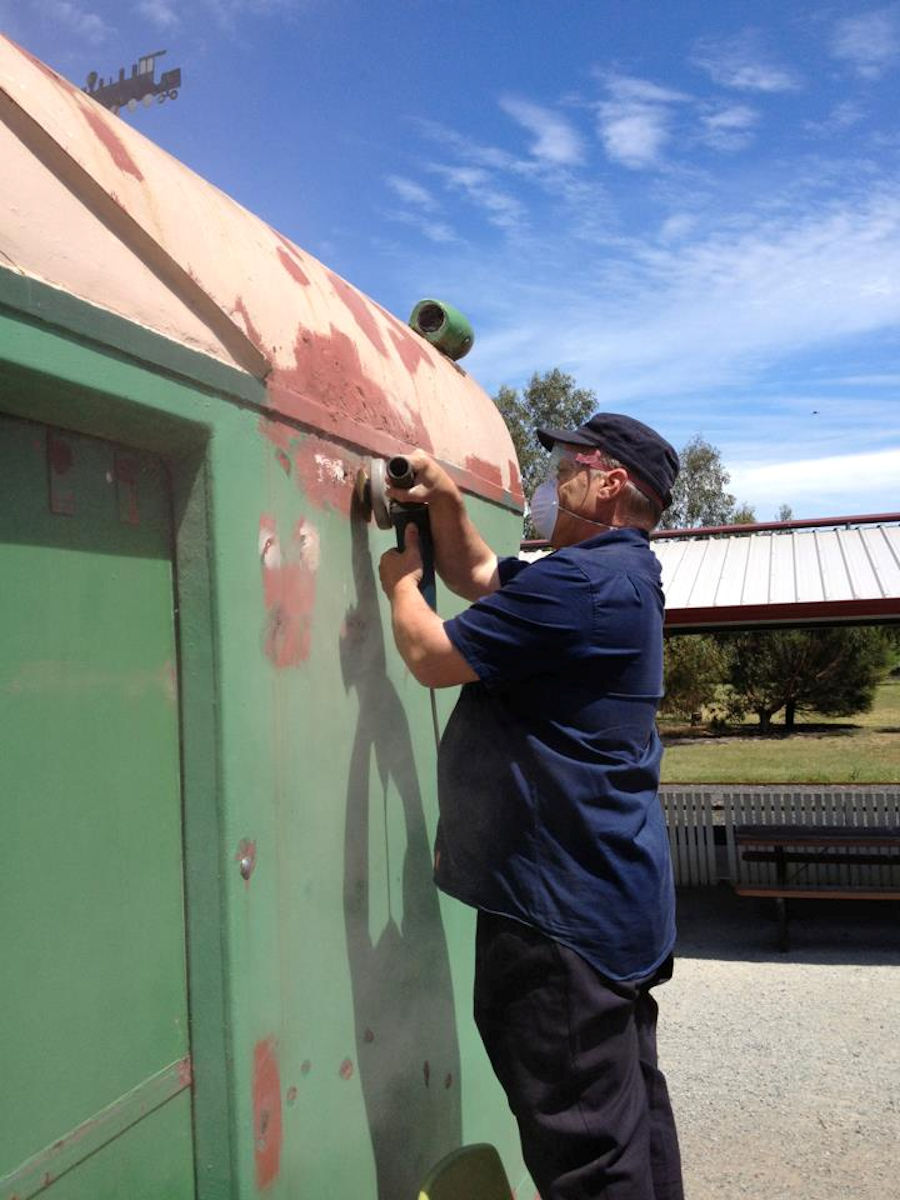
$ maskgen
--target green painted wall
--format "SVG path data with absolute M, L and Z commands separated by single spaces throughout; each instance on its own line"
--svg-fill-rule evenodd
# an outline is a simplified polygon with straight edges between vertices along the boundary
M 0 409 L 155 451 L 171 466 L 174 492 L 187 880 L 187 917 L 198 1193 L 202 1197 L 266 1195 L 314 1200 L 349 1195 L 390 1200 L 414 1192 L 425 1167 L 462 1142 L 484 1140 L 498 1144 L 514 1184 L 524 1179 L 514 1126 L 470 1017 L 475 914 L 436 893 L 431 882 L 431 847 L 436 824 L 435 749 L 428 693 L 412 680 L 393 649 L 387 605 L 377 584 L 377 562 L 392 539 L 348 510 L 353 477 L 365 451 L 324 443 L 316 434 L 274 426 L 261 417 L 262 386 L 181 350 L 169 360 L 165 341 L 104 316 L 93 327 L 86 305 L 11 285 L 0 313 Z M 517 514 L 473 498 L 474 519 L 499 551 L 514 552 L 522 526 Z M 439 611 L 448 616 L 457 607 L 439 586 Z M 441 693 L 437 705 L 443 725 L 454 697 Z

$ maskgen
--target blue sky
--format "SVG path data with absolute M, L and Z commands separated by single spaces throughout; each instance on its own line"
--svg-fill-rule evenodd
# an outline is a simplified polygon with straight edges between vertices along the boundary
M 698 433 L 720 449 L 736 494 L 766 520 L 785 502 L 797 518 L 900 509 L 900 4 L 610 0 L 461 0 L 452 5 L 390 0 L 0 0 L 2 29 L 78 85 L 92 68 L 107 77 L 148 51 L 167 49 L 159 68 L 181 66 L 184 84 L 179 99 L 124 118 L 402 318 L 423 295 L 438 295 L 468 313 L 477 342 L 465 365 L 489 391 L 559 365 L 596 392 L 600 407 L 628 412 L 656 426 L 679 447 Z

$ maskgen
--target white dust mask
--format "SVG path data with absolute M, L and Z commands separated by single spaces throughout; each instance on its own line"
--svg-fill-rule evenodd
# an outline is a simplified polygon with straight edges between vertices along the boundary
M 556 479 L 547 479 L 536 488 L 530 501 L 530 515 L 536 532 L 540 538 L 550 541 L 556 524 L 559 506 L 559 500 Z

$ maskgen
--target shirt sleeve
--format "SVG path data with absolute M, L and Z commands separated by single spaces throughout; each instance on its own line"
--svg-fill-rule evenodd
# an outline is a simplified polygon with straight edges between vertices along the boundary
M 590 581 L 579 567 L 563 557 L 550 556 L 534 563 L 523 563 L 521 569 L 507 571 L 506 564 L 513 560 L 503 560 L 500 566 L 501 588 L 475 603 L 462 614 L 445 622 L 445 629 L 450 640 L 485 684 L 515 681 L 550 670 L 558 670 L 564 662 L 582 658 L 589 654 L 592 641 L 594 606 Z

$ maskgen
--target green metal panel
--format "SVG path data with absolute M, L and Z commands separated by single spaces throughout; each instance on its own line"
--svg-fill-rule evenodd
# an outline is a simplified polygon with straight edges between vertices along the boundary
M 365 452 L 259 416 L 240 389 L 213 394 L 223 376 L 188 378 L 178 355 L 167 372 L 161 338 L 144 354 L 144 333 L 115 321 L 117 346 L 131 345 L 130 359 L 89 340 L 90 313 L 78 307 L 79 323 L 41 291 L 43 310 L 70 331 L 0 312 L 0 407 L 143 445 L 165 455 L 173 474 L 180 639 L 187 889 L 199 1198 L 268 1196 L 286 1200 L 328 1200 L 343 1195 L 388 1200 L 415 1192 L 424 1170 L 461 1142 L 490 1141 L 500 1148 L 510 1178 L 527 1197 L 515 1128 L 470 1016 L 475 924 L 472 911 L 437 894 L 431 882 L 431 847 L 436 826 L 435 753 L 428 694 L 409 676 L 393 648 L 388 608 L 377 583 L 377 559 L 393 540 L 349 510 L 352 480 Z M 469 509 L 493 546 L 514 553 L 522 523 L 515 512 L 470 496 Z M 445 691 L 436 697 L 442 725 L 456 696 Z M 439 586 L 439 611 L 446 616 L 460 606 Z M 108 313 L 96 328 L 107 337 Z
M 118 1139 L 116 1108 L 141 1108 L 128 1094 L 188 1054 L 177 699 L 169 501 L 162 463 L 151 456 L 22 421 L 0 418 L 0 722 L 3 733 L 3 918 L 8 930 L 0 1054 L 6 1084 L 0 1104 L 0 1175 L 6 1176 L 34 1155 L 47 1152 L 48 1177 L 53 1177 L 61 1139 L 69 1147 L 88 1120 Z M 70 1162 L 72 1196 L 139 1195 L 153 1154 L 172 1153 L 182 1185 L 171 1196 L 193 1196 L 191 1153 L 141 1134 L 149 1154 L 117 1156 L 111 1141 L 105 1183 L 77 1184 L 81 1167 Z M 190 1105 L 175 1099 L 185 1137 L 190 1129 Z M 180 1097 L 187 1079 L 168 1089 Z M 112 1105 L 114 1116 L 93 1120 Z

